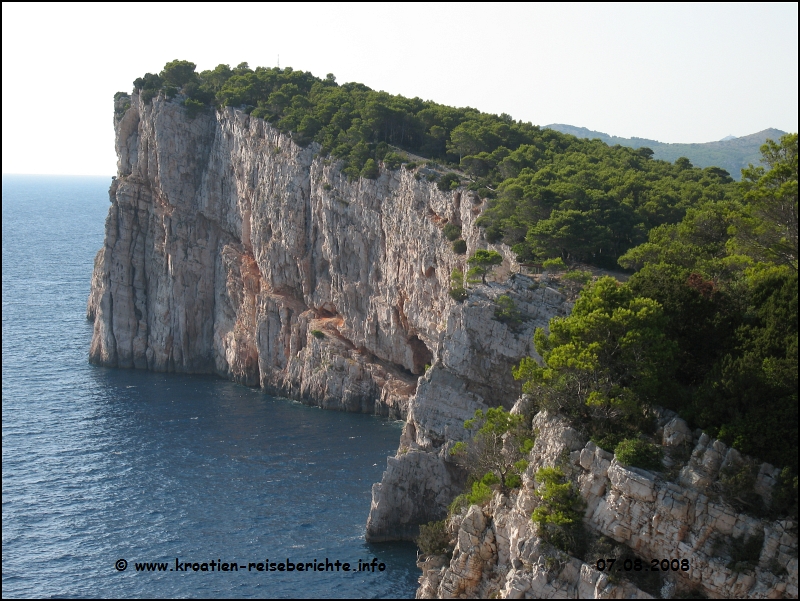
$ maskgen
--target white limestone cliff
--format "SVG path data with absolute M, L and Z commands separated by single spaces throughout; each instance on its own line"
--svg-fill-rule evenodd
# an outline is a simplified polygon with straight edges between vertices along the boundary
M 88 311 L 96 326 L 89 359 L 100 365 L 193 373 L 210 372 L 324 406 L 404 416 L 418 376 L 431 361 L 451 302 L 446 293 L 450 270 L 464 260 L 453 254 L 439 229 L 449 220 L 470 226 L 477 211 L 471 202 L 460 203 L 461 193 L 444 193 L 407 170 L 383 171 L 378 179 L 348 183 L 335 165 L 315 155 L 315 147 L 301 148 L 261 120 L 231 109 L 190 119 L 179 104 L 160 97 L 145 105 L 134 93 L 127 110 L 116 115 L 118 175 L 113 184 L 104 247 L 97 256 Z
M 104 245 L 96 257 L 86 316 L 95 321 L 89 361 L 104 366 L 190 373 L 215 373 L 235 381 L 326 408 L 381 414 L 407 420 L 403 443 L 374 492 L 367 533 L 369 540 L 413 539 L 419 524 L 441 517 L 450 498 L 460 491 L 462 476 L 442 459 L 444 444 L 463 435 L 463 422 L 479 407 L 513 404 L 521 389 L 511 376 L 511 366 L 532 351 L 532 330 L 568 309 L 563 296 L 522 276 L 508 277 L 518 270 L 509 251 L 495 281 L 472 289 L 468 300 L 457 304 L 448 294 L 452 269 L 465 269 L 466 256 L 485 244 L 474 224 L 483 207 L 480 198 L 462 188 L 445 192 L 422 176 L 426 168 L 381 170 L 377 179 L 348 182 L 336 161 L 318 155 L 318 145 L 301 148 L 266 122 L 230 108 L 189 117 L 178 101 L 159 96 L 145 104 L 136 93 L 116 100 L 114 120 L 119 171 L 112 184 Z M 493 319 L 495 297 L 510 293 L 527 319 L 518 332 Z M 441 231 L 447 222 L 461 225 L 469 254 L 456 255 Z
M 411 405 L 397 455 L 390 459 L 381 483 L 374 485 L 372 504 L 366 532 L 368 540 L 376 541 L 413 538 L 417 533 L 417 525 L 444 518 L 446 505 L 464 489 L 464 475 L 447 459 L 452 443 L 465 439 L 464 421 L 474 416 L 475 410 L 503 404 L 508 408 L 519 392 L 518 384 L 512 380 L 511 369 L 523 356 L 535 354 L 531 341 L 535 327 L 545 327 L 552 316 L 564 313 L 568 307 L 563 296 L 551 288 L 537 286 L 527 277 L 517 276 L 504 284 L 478 287 L 464 303 L 452 306 L 437 354 L 437 362 L 420 380 Z M 516 331 L 493 319 L 496 296 L 508 294 L 527 319 Z

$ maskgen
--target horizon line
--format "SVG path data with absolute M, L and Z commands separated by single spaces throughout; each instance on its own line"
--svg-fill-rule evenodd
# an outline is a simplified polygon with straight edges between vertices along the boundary
M 3 172 L 2 175 L 3 177 L 12 175 L 17 176 L 51 176 L 74 177 L 116 177 L 116 174 L 113 175 L 92 173 L 84 174 L 66 173 L 21 173 Z

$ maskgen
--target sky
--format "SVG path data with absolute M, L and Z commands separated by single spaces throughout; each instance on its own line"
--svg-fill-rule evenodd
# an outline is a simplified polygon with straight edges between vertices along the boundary
M 357 81 L 375 89 L 514 117 L 540 125 L 559 123 L 580 126 L 617 136 L 650 138 L 664 142 L 705 142 L 754 133 L 770 127 L 793 132 L 798 131 L 798 3 L 574 4 L 562 3 L 486 4 L 404 4 L 192 3 L 2 3 L 2 173 L 109 175 L 117 173 L 112 120 L 114 92 L 132 90 L 132 81 L 146 72 L 157 72 L 173 59 L 191 60 L 201 71 L 219 64 L 261 66 L 287 66 L 323 77 L 334 72 L 339 83 Z

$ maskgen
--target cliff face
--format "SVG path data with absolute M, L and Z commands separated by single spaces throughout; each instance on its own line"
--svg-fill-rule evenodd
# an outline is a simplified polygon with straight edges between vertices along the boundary
M 441 193 L 432 184 L 417 182 L 409 171 L 384 171 L 376 181 L 345 182 L 335 165 L 315 156 L 315 148 L 300 148 L 263 121 L 232 110 L 189 119 L 181 106 L 160 98 L 145 106 L 134 94 L 130 108 L 115 119 L 119 174 L 112 186 L 105 245 L 97 257 L 88 312 L 96 324 L 89 360 L 100 365 L 193 373 L 212 373 L 325 406 L 353 410 L 404 415 L 418 376 L 432 360 L 450 302 L 446 292 L 450 270 L 459 263 L 439 229 L 446 220 L 471 224 L 477 211 L 471 202 L 460 203 L 460 194 Z
M 552 288 L 538 287 L 527 277 L 517 276 L 504 284 L 484 287 L 473 291 L 466 302 L 452 307 L 437 353 L 437 364 L 420 379 L 416 394 L 413 398 L 397 455 L 389 460 L 382 482 L 373 486 L 373 497 L 366 535 L 369 540 L 377 541 L 415 538 L 418 525 L 443 518 L 450 501 L 464 490 L 463 475 L 449 462 L 449 451 L 454 443 L 468 437 L 463 422 L 473 417 L 476 410 L 500 404 L 510 407 L 520 391 L 511 378 L 511 367 L 523 356 L 536 353 L 530 344 L 535 327 L 545 327 L 551 318 L 570 309 L 564 298 Z M 516 333 L 494 319 L 495 298 L 501 294 L 509 295 L 527 319 Z
M 625 466 L 558 418 L 540 412 L 531 425 L 538 434 L 521 489 L 507 496 L 496 493 L 488 507 L 473 506 L 450 520 L 457 539 L 452 560 L 434 556 L 419 563 L 424 573 L 417 596 L 447 598 L 466 596 L 516 598 L 668 598 L 676 594 L 717 598 L 798 598 L 797 524 L 790 520 L 760 519 L 735 510 L 720 493 L 719 474 L 727 468 L 738 469 L 746 459 L 737 452 L 699 432 L 692 433 L 684 421 L 665 411 L 660 421 L 660 432 L 672 477 Z M 540 500 L 535 491 L 534 473 L 542 467 L 558 467 L 568 476 L 586 503 L 583 523 L 589 537 L 603 536 L 622 545 L 602 556 L 589 545 L 586 558 L 571 557 L 541 540 L 530 517 Z M 596 559 L 616 557 L 626 547 L 642 559 L 643 572 L 598 571 Z M 753 490 L 768 501 L 778 471 L 762 463 Z M 758 541 L 749 562 L 735 562 L 736 548 L 750 541 Z M 659 572 L 649 574 L 641 583 L 651 590 L 643 591 L 624 576 L 643 576 L 656 558 Z M 676 571 L 671 560 L 688 561 Z M 669 568 L 662 572 L 661 560 L 668 560 Z
M 510 367 L 531 350 L 532 330 L 567 309 L 562 296 L 521 276 L 474 289 L 468 300 L 459 305 L 448 296 L 450 272 L 483 243 L 474 224 L 482 209 L 480 199 L 463 189 L 443 192 L 425 178 L 425 168 L 380 171 L 378 179 L 348 182 L 335 162 L 319 156 L 315 144 L 303 149 L 263 121 L 232 109 L 189 117 L 180 103 L 160 97 L 145 105 L 135 93 L 115 102 L 115 121 L 118 174 L 111 187 L 105 243 L 96 258 L 87 314 L 95 323 L 89 361 L 99 365 L 190 373 L 210 373 L 326 408 L 382 414 L 407 419 L 401 450 L 390 462 L 382 485 L 376 485 L 367 536 L 372 540 L 414 537 L 418 524 L 442 517 L 446 503 L 462 488 L 461 476 L 443 460 L 446 441 L 463 437 L 463 422 L 480 407 L 512 404 L 520 392 Z M 518 332 L 493 319 L 495 297 L 510 293 L 528 319 Z M 448 221 L 462 226 L 469 254 L 456 256 L 441 230 Z M 507 258 L 496 279 L 505 280 L 516 266 Z

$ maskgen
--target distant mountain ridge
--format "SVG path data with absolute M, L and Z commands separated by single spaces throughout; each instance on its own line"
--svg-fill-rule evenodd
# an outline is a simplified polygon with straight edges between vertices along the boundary
M 703 143 L 665 143 L 639 137 L 627 138 L 613 136 L 586 128 L 562 124 L 550 124 L 543 127 L 581 138 L 598 138 L 612 146 L 617 144 L 634 148 L 647 147 L 654 151 L 654 158 L 671 162 L 682 156 L 689 158 L 693 165 L 700 167 L 718 166 L 728 171 L 735 180 L 741 180 L 741 169 L 751 164 L 758 165 L 761 157 L 759 147 L 769 138 L 777 141 L 786 132 L 773 128 L 768 129 L 742 137 L 727 136 L 719 141 Z

